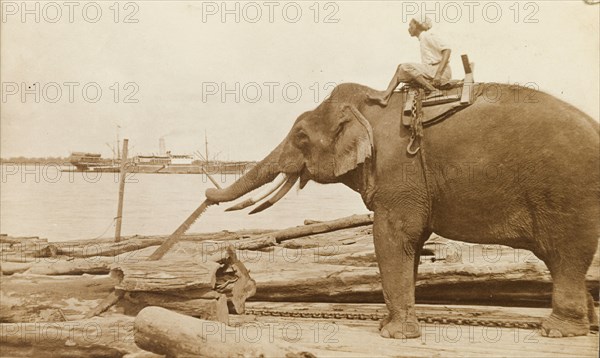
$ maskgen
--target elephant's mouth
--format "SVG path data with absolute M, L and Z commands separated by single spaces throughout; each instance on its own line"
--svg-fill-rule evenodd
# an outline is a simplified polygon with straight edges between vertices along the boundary
M 243 209 L 253 205 L 266 198 L 270 195 L 277 191 L 276 193 L 250 212 L 249 214 L 255 214 L 265 210 L 273 205 L 283 198 L 291 189 L 301 176 L 294 174 L 279 174 L 275 180 L 267 186 L 267 188 L 248 199 L 229 208 L 225 211 L 234 211 Z
M 225 210 L 230 211 L 240 210 L 251 206 L 263 201 L 263 202 L 250 212 L 251 215 L 262 211 L 272 206 L 284 197 L 292 188 L 296 182 L 300 181 L 300 188 L 304 187 L 311 177 L 310 173 L 306 168 L 306 164 L 294 165 L 292 162 L 282 165 L 279 159 L 281 154 L 282 143 L 269 155 L 234 183 L 226 188 L 210 188 L 206 190 L 206 199 L 213 203 L 220 203 L 234 200 L 261 187 L 266 186 L 266 188 L 249 198 Z

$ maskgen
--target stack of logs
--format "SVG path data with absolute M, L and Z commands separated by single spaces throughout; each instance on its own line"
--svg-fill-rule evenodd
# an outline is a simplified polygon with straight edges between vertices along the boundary
M 73 322 L 86 326 L 92 322 L 102 328 L 114 324 L 127 326 L 126 333 L 133 335 L 133 317 L 148 306 L 158 306 L 184 315 L 227 324 L 230 314 L 244 314 L 246 301 L 383 303 L 383 298 L 372 238 L 372 215 L 359 215 L 328 222 L 308 222 L 303 226 L 276 231 L 263 230 L 184 235 L 160 261 L 147 261 L 148 257 L 166 240 L 166 236 L 130 237 L 116 243 L 109 239 L 49 243 L 43 239 L 0 236 L 0 272 L 2 283 L 0 291 L 1 355 L 21 356 L 41 353 L 52 347 L 72 355 L 94 353 L 117 356 L 143 351 L 130 340 L 109 343 L 73 338 Z M 452 303 L 550 307 L 552 289 L 551 278 L 545 265 L 530 252 L 496 245 L 477 245 L 455 242 L 434 236 L 428 242 L 421 256 L 416 296 L 419 303 Z M 167 355 L 169 350 L 148 344 L 159 331 L 152 324 L 151 312 L 164 316 L 164 311 L 146 309 L 136 323 L 136 342 L 144 349 Z M 46 340 L 21 334 L 24 323 L 53 322 L 59 330 L 72 333 Z M 597 254 L 587 277 L 588 290 L 598 299 L 600 261 Z

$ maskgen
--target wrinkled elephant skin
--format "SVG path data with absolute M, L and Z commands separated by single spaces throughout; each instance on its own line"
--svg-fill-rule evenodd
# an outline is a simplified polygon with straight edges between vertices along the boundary
M 542 324 L 542 334 L 552 337 L 586 335 L 589 329 L 588 296 L 585 285 L 585 276 L 597 247 L 600 234 L 600 152 L 598 123 L 573 107 L 545 93 L 508 85 L 486 84 L 478 88 L 484 94 L 472 105 L 438 124 L 425 128 L 420 153 L 411 156 L 406 151 L 411 132 L 401 125 L 402 97 L 394 93 L 387 107 L 380 107 L 367 101 L 367 94 L 375 93 L 371 88 L 355 84 L 343 84 L 336 88 L 329 99 L 297 119 L 288 135 L 274 151 L 247 174 L 228 188 L 206 190 L 207 199 L 217 202 L 233 200 L 271 181 L 282 172 L 292 181 L 299 179 L 302 187 L 309 179 L 321 183 L 342 182 L 360 194 L 366 206 L 374 212 L 374 241 L 389 317 L 382 321 L 381 332 L 383 337 L 400 338 L 419 337 L 420 330 L 415 313 L 415 281 L 421 248 L 432 232 L 450 239 L 474 243 L 499 244 L 531 250 L 546 263 L 553 279 L 553 312 Z

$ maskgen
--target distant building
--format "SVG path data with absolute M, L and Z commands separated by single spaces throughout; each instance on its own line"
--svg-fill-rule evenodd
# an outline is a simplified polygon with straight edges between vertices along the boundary
M 133 161 L 135 164 L 162 165 L 168 165 L 172 162 L 169 156 L 151 155 L 139 155 L 134 157 Z
M 135 156 L 133 162 L 138 165 L 166 165 L 164 166 L 173 165 L 192 165 L 194 158 L 190 155 L 182 155 L 172 154 L 168 150 L 165 155 L 141 155 Z

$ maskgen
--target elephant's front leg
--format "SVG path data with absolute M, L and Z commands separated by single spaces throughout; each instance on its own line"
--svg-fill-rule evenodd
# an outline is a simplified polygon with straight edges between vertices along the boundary
M 384 298 L 390 314 L 381 324 L 381 336 L 388 338 L 415 338 L 421 335 L 420 327 L 416 318 L 415 305 L 415 268 L 418 258 L 417 256 L 423 244 L 423 226 L 419 218 L 406 218 L 406 216 L 390 213 L 381 213 L 375 212 L 374 223 L 374 244 L 382 282 Z

